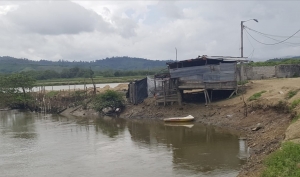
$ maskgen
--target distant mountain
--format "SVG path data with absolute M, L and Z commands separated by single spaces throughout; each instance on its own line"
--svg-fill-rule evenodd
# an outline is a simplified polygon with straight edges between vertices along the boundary
M 16 58 L 8 56 L 0 57 L 0 73 L 11 73 L 24 71 L 37 70 L 54 70 L 59 72 L 65 69 L 77 66 L 77 67 L 82 68 L 87 68 L 92 67 L 93 70 L 146 70 L 151 69 L 166 68 L 166 63 L 173 60 L 164 60 L 166 61 L 158 60 L 152 60 L 141 58 L 137 58 L 125 56 L 121 57 L 113 57 L 99 60 L 91 61 L 68 61 L 64 60 L 54 61 L 45 60 L 35 61 L 27 59 Z

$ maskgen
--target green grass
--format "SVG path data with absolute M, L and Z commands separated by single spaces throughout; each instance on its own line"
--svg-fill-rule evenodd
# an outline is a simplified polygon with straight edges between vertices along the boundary
M 287 99 L 289 99 L 296 95 L 298 92 L 298 90 L 292 90 L 288 92 L 286 98 Z
M 299 105 L 300 103 L 300 99 L 296 99 L 298 100 L 294 100 L 291 104 L 291 108 L 293 109 Z
M 262 177 L 299 177 L 300 175 L 300 145 L 291 142 L 287 142 L 283 144 L 280 150 L 278 150 L 270 155 L 264 162 L 265 166 L 267 167 L 262 174 Z
M 48 86 L 63 85 L 67 85 L 88 84 L 92 84 L 92 83 L 91 79 L 87 78 L 65 78 L 63 79 L 59 79 L 41 80 L 37 80 L 36 84 L 34 85 L 39 86 Z M 101 77 L 99 76 L 94 78 L 94 82 L 97 84 L 104 83 L 121 83 L 133 81 L 137 79 L 139 80 L 140 79 L 145 78 L 145 76 L 134 76 L 116 77 Z
M 253 94 L 252 96 L 248 98 L 249 101 L 256 100 L 261 97 L 262 94 L 266 92 L 266 91 L 263 90 L 263 91 Z

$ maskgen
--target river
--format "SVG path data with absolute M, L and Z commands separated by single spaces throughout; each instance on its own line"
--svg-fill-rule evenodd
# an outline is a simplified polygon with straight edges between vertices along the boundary
M 83 176 L 92 177 L 98 176 L 111 177 L 119 176 L 124 177 L 159 177 L 204 176 L 229 177 L 237 175 L 241 165 L 245 163 L 246 151 L 245 142 L 239 140 L 237 136 L 216 128 L 199 124 L 179 126 L 167 125 L 157 121 L 128 121 L 121 119 L 98 118 L 92 122 L 87 120 L 81 121 L 77 119 L 53 115 L 47 115 L 14 110 L 10 111 L 0 111 L 0 176 L 7 177 L 68 177 L 79 177 Z

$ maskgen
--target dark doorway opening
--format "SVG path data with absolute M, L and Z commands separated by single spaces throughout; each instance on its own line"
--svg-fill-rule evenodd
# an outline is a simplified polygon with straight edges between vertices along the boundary
M 205 103 L 205 99 L 204 92 L 202 91 L 198 91 L 200 92 L 195 92 L 183 93 L 183 102 L 192 103 Z M 211 102 L 219 101 L 221 100 L 228 99 L 231 94 L 232 94 L 233 90 L 207 90 L 208 92 L 209 97 Z

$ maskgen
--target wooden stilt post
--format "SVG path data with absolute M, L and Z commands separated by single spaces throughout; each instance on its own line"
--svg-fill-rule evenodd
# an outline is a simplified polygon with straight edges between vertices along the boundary
M 178 103 L 178 105 L 182 106 L 182 95 L 180 90 L 178 89 L 177 89 Z
M 230 98 L 233 96 L 236 91 L 237 90 L 234 90 L 229 97 Z
M 205 103 L 206 106 L 208 104 L 207 99 L 206 90 L 203 91 L 205 98 L 206 105 Z
M 166 84 L 164 80 L 163 82 L 163 86 L 164 100 L 164 106 L 166 106 Z
M 209 104 L 211 102 L 210 99 L 209 95 L 206 89 L 205 91 L 207 96 L 208 102 Z

